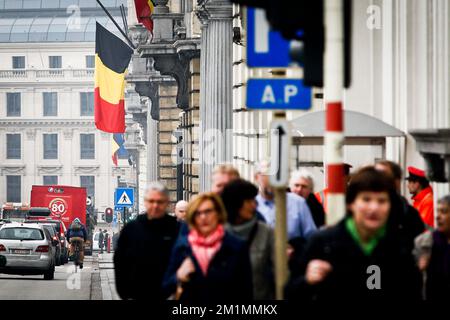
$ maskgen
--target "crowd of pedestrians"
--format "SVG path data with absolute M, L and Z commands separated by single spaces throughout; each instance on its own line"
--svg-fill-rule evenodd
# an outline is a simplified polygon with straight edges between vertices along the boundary
M 346 164 L 346 214 L 337 224 L 327 226 L 326 188 L 318 192 L 314 190 L 314 176 L 304 168 L 292 173 L 286 196 L 286 207 L 289 273 L 284 292 L 285 299 L 292 301 L 372 299 L 379 300 L 403 299 L 414 300 L 437 300 L 450 298 L 450 195 L 439 200 L 435 220 L 432 188 L 423 170 L 408 166 L 407 187 L 412 196 L 412 205 L 400 194 L 403 181 L 401 167 L 392 161 L 380 161 L 373 165 L 356 169 L 350 174 L 351 165 Z M 159 182 L 150 182 L 144 194 L 145 213 L 126 225 L 120 234 L 114 257 L 117 291 L 122 299 L 162 300 L 173 299 L 191 303 L 204 303 L 222 301 L 270 300 L 275 298 L 274 231 L 276 221 L 274 191 L 269 182 L 269 163 L 262 162 L 255 167 L 254 183 L 241 178 L 239 173 L 232 165 L 220 165 L 213 170 L 211 191 L 199 194 L 188 201 L 181 200 L 175 206 L 174 214 L 169 214 L 169 191 Z

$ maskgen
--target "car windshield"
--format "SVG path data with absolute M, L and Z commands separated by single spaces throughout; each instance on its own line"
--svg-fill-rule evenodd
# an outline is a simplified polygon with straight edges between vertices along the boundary
M 44 238 L 43 232 L 41 230 L 33 228 L 18 227 L 16 228 L 4 228 L 0 230 L 0 239 L 9 240 L 43 240 Z

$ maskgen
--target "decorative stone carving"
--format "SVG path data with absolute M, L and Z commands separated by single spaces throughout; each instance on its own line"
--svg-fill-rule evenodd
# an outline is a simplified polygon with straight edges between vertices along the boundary
M 151 109 L 150 113 L 153 120 L 160 120 L 159 109 L 159 83 L 154 81 L 143 82 L 141 81 L 139 82 L 135 82 L 135 89 L 137 93 L 141 96 L 143 96 L 148 97 L 151 101 Z
M 74 165 L 73 169 L 75 170 L 73 171 L 75 176 L 85 175 L 89 175 L 96 174 L 98 177 L 100 174 L 100 165 Z
M 31 141 L 35 140 L 36 134 L 36 129 L 27 129 L 26 131 L 27 139 Z
M 144 44 L 150 41 L 151 41 L 151 34 L 143 25 L 139 24 L 135 25 L 133 25 L 129 27 L 128 34 L 132 42 L 136 47 L 139 45 Z
M 199 57 L 200 53 L 199 50 L 184 50 L 177 53 L 153 56 L 155 62 L 154 67 L 163 75 L 167 75 L 172 77 L 176 80 L 178 87 L 176 100 L 177 106 L 183 110 L 189 108 L 189 95 L 188 80 L 190 76 L 190 72 L 189 68 L 191 59 Z
M 26 175 L 26 165 L 22 164 L 16 164 L 18 165 L 13 164 L 9 165 L 10 164 L 2 164 L 4 165 L 0 165 L 0 174 L 1 176 L 6 175 Z
M 72 129 L 67 129 L 63 131 L 64 139 L 68 140 L 72 140 L 73 138 L 74 130 Z
M 63 166 L 61 165 L 38 165 L 37 168 L 37 174 L 38 176 L 43 175 L 53 174 L 62 175 L 62 170 Z

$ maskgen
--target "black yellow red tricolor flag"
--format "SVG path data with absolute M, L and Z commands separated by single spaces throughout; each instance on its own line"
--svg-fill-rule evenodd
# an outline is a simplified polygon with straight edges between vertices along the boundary
M 95 96 L 94 100 L 95 112 L 95 124 L 98 129 L 106 132 L 115 133 L 125 133 L 125 108 L 124 104 L 125 74 L 133 52 L 131 48 L 120 39 L 106 29 L 97 22 L 96 27 L 95 84 Z
M 135 0 L 135 5 L 137 18 L 139 23 L 142 23 L 153 35 L 153 21 L 151 16 L 152 16 L 154 9 L 154 5 L 152 0 Z

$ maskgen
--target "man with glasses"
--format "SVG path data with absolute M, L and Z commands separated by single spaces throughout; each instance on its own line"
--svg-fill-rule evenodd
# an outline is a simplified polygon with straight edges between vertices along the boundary
M 169 202 L 169 193 L 166 187 L 158 182 L 152 182 L 147 186 L 144 196 L 145 214 L 140 215 L 133 221 L 128 223 L 121 231 L 114 257 L 116 285 L 119 296 L 123 299 L 148 300 L 152 301 L 157 300 L 161 301 L 165 299 L 162 289 L 162 280 L 168 265 L 171 252 L 179 231 L 179 223 L 176 218 L 167 213 Z

